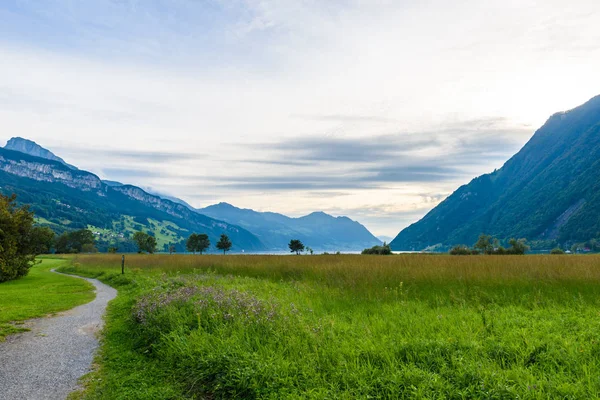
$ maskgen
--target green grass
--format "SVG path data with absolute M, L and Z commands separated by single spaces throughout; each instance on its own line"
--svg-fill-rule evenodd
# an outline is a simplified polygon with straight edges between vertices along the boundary
M 70 264 L 70 260 L 44 258 L 41 263 L 33 267 L 27 276 L 17 280 L 6 282 L 0 284 L 0 341 L 4 340 L 6 335 L 23 331 L 19 323 L 25 320 L 43 316 L 72 308 L 78 305 L 86 303 L 94 299 L 93 285 L 81 279 L 65 276 L 50 272 L 51 269 Z
M 368 398 L 511 399 L 591 399 L 600 397 L 600 256 L 502 256 L 460 257 L 413 255 L 391 256 L 127 256 L 127 274 L 120 276 L 118 256 L 80 256 L 68 271 L 97 277 L 119 288 L 119 296 L 110 305 L 98 370 L 89 377 L 84 398 L 95 399 L 257 398 L 340 399 Z
M 146 224 L 139 224 L 135 222 L 133 216 L 123 216 L 124 226 L 124 231 L 119 228 L 120 220 L 113 221 L 113 229 L 108 229 L 90 225 L 87 228 L 93 232 L 98 232 L 101 239 L 109 241 L 117 239 L 119 234 L 126 234 L 133 235 L 137 230 L 140 225 L 144 232 L 152 232 L 157 241 L 157 247 L 162 250 L 165 244 L 180 242 L 183 238 L 177 232 L 188 230 L 181 228 L 173 222 L 167 221 L 159 221 L 148 217 Z

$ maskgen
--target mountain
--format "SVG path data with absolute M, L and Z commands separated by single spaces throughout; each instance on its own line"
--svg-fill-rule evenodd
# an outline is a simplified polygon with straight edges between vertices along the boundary
M 193 207 L 185 201 L 179 198 L 172 196 L 169 195 L 165 193 L 157 191 L 152 188 L 148 187 L 144 187 L 143 189 L 147 192 L 151 194 L 171 201 L 182 205 L 193 211 L 196 211 L 194 207 Z M 119 182 L 115 182 L 113 183 L 117 183 Z M 122 185 L 124 184 L 119 184 Z
M 378 236 L 376 237 L 381 241 L 387 243 L 389 243 L 395 238 L 393 237 L 383 235 Z
M 271 250 L 288 250 L 288 244 L 291 239 L 300 239 L 305 245 L 317 250 L 340 251 L 359 250 L 381 244 L 363 225 L 346 217 L 334 217 L 322 212 L 317 212 L 298 218 L 291 218 L 284 215 L 270 212 L 259 212 L 248 209 L 241 209 L 226 203 L 221 203 L 197 210 L 197 211 L 208 216 L 241 226 L 251 231 Z
M 36 143 L 30 140 L 18 137 L 12 137 L 7 143 L 4 148 L 10 150 L 21 152 L 29 155 L 46 159 L 56 161 L 72 169 L 77 170 L 76 167 L 66 163 L 63 159 L 57 156 L 50 151 L 42 147 Z
M 600 237 L 600 95 L 581 106 L 569 111 L 555 114 L 538 130 L 524 147 L 498 170 L 473 179 L 469 184 L 462 186 L 419 221 L 401 231 L 391 243 L 392 250 L 418 250 L 437 245 L 473 244 L 481 233 L 490 234 L 500 239 L 506 239 L 512 237 L 545 242 L 549 244 L 578 242 Z
M 193 232 L 207 233 L 213 244 L 217 242 L 220 234 L 225 233 L 231 238 L 234 251 L 262 251 L 266 248 L 257 237 L 244 228 L 197 213 L 182 205 L 150 194 L 139 188 L 131 185 L 111 185 L 104 182 L 95 175 L 85 171 L 70 168 L 64 162 L 43 158 L 12 150 L 0 148 L 0 190 L 4 195 L 17 194 L 19 203 L 30 204 L 40 224 L 49 226 L 58 231 L 69 229 L 91 228 L 105 248 L 110 244 L 118 244 L 121 250 L 133 250 L 129 237 L 137 230 L 149 231 L 158 239 L 160 251 L 169 243 L 176 244 L 179 252 L 184 250 L 183 240 Z
M 184 250 L 183 240 L 192 232 L 207 233 L 214 245 L 221 233 L 227 233 L 234 244 L 234 250 L 254 252 L 259 251 L 287 251 L 290 239 L 301 239 L 305 245 L 317 250 L 338 251 L 360 250 L 381 243 L 364 226 L 346 217 L 335 217 L 319 212 L 298 218 L 290 218 L 281 214 L 241 209 L 224 203 L 197 210 L 183 200 L 145 188 L 108 180 L 100 180 L 96 175 L 67 164 L 64 160 L 30 140 L 19 138 L 12 138 L 4 149 L 0 148 L 0 191 L 5 194 L 17 193 L 19 202 L 30 204 L 40 222 L 60 231 L 67 229 L 90 227 L 104 241 L 120 241 L 120 247 L 132 245 L 126 243 L 129 236 L 137 230 L 149 231 L 157 237 L 161 250 L 166 244 L 175 243 L 179 252 Z

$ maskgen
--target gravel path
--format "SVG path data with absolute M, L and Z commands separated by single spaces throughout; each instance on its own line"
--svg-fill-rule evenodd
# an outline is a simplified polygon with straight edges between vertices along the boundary
M 56 317 L 29 320 L 26 325 L 31 331 L 11 336 L 4 342 L 0 344 L 0 400 L 22 400 L 65 399 L 69 393 L 77 388 L 77 382 L 80 377 L 89 371 L 98 342 L 96 334 L 104 324 L 102 318 L 108 302 L 116 296 L 116 290 L 94 279 L 82 278 L 92 283 L 96 288 L 96 298 L 92 302 L 58 314 Z

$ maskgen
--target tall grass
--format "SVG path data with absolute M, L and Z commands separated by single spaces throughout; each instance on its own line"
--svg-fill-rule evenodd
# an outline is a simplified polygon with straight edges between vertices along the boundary
M 359 281 L 361 287 L 384 284 L 400 280 L 411 281 L 435 281 L 446 282 L 450 280 L 478 282 L 532 282 L 537 281 L 554 282 L 558 281 L 589 282 L 600 282 L 600 256 L 595 255 L 551 256 L 546 255 L 508 256 L 499 257 L 485 256 L 454 257 L 443 255 L 408 254 L 387 257 L 356 255 L 284 256 L 240 255 L 227 256 L 207 255 L 198 256 L 184 255 L 161 256 L 155 255 L 128 255 L 126 259 L 126 267 L 171 273 L 211 268 L 222 274 L 230 274 L 275 279 L 305 279 L 324 280 L 338 286 L 354 285 Z M 115 270 L 119 269 L 121 264 L 121 255 L 80 255 L 76 261 L 89 266 L 97 266 L 103 268 L 114 266 Z
M 600 256 L 481 256 L 459 257 L 423 255 L 373 256 L 127 256 L 125 277 L 120 277 L 120 256 L 92 255 L 78 257 L 70 271 L 95 276 L 120 286 L 120 297 L 108 323 L 101 378 L 87 394 L 92 398 L 348 398 L 599 398 L 600 388 Z M 116 370 L 131 378 L 117 379 Z

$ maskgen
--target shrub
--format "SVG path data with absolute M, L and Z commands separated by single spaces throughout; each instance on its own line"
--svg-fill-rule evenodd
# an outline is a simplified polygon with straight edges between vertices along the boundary
M 449 254 L 454 255 L 476 255 L 480 253 L 477 250 L 471 249 L 468 246 L 464 245 L 457 245 L 450 250 Z
M 557 248 L 552 249 L 550 253 L 551 254 L 556 255 L 565 254 L 565 251 L 560 248 L 557 247 Z
M 372 248 L 368 249 L 364 249 L 361 254 L 366 255 L 391 255 L 392 253 L 390 248 L 389 245 L 385 244 L 382 246 L 373 246 Z

